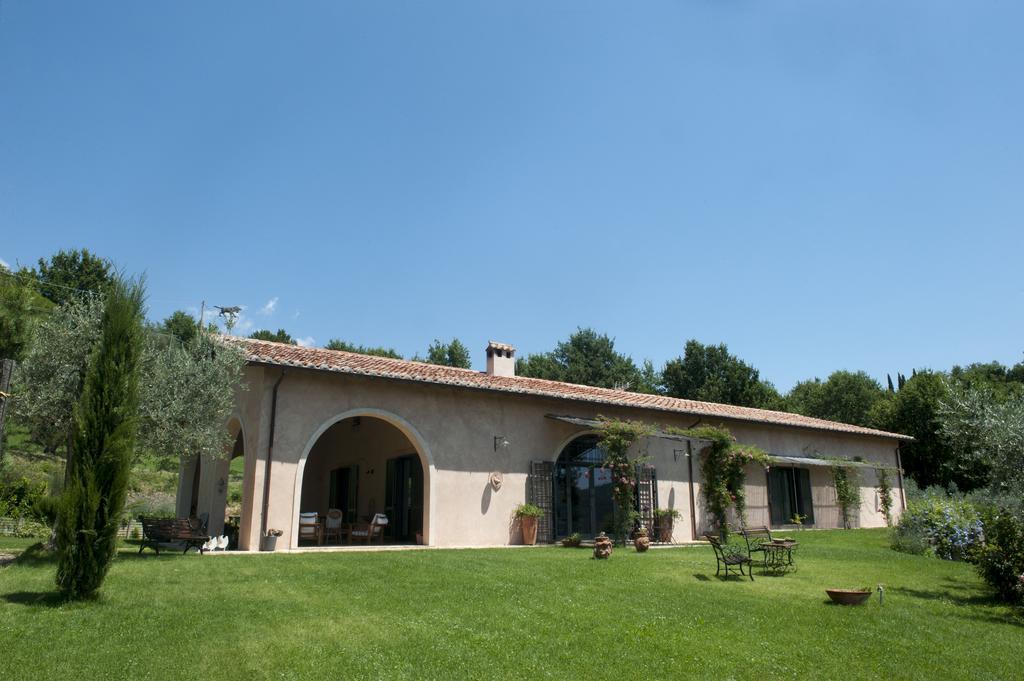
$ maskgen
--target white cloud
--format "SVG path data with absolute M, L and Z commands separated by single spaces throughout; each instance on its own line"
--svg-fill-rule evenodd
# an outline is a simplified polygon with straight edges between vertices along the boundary
M 275 296 L 268 301 L 260 310 L 260 314 L 269 316 L 275 312 L 278 303 L 279 297 Z
M 10 270 L 10 266 L 9 265 L 6 261 L 1 258 L 0 259 L 0 267 L 1 267 L 5 269 Z
M 303 338 L 297 338 L 296 341 L 299 346 L 304 347 L 311 347 L 315 346 L 315 340 L 312 336 L 308 336 Z

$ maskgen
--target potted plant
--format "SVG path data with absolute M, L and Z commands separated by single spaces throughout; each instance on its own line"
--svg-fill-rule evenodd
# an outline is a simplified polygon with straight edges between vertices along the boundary
M 580 547 L 582 539 L 580 533 L 576 532 L 565 537 L 561 540 L 563 547 Z
M 515 516 L 520 522 L 522 533 L 523 545 L 534 545 L 536 541 L 538 519 L 544 515 L 544 511 L 536 505 L 526 503 L 518 506 L 515 511 Z
M 656 509 L 655 513 L 657 541 L 664 543 L 671 543 L 672 539 L 674 525 L 674 521 L 681 517 L 680 512 L 674 508 Z
M 265 552 L 271 552 L 275 551 L 278 537 L 283 536 L 283 531 L 276 529 L 268 529 L 265 535 L 261 538 L 260 551 Z
M 650 546 L 650 542 L 646 528 L 642 524 L 634 534 L 634 543 L 636 551 L 640 553 L 646 552 Z

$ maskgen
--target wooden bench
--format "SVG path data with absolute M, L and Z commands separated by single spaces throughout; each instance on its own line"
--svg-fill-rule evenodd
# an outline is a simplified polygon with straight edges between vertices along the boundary
M 748 576 L 753 582 L 752 565 L 752 560 L 749 555 L 743 555 L 733 547 L 727 545 L 723 545 L 719 538 L 711 535 L 706 535 L 706 538 L 712 546 L 714 550 L 716 559 L 716 576 L 720 574 L 721 569 L 724 567 L 725 577 L 729 576 L 730 567 L 738 567 L 741 576 Z M 747 565 L 747 572 L 744 574 L 744 566 Z
M 140 555 L 147 546 L 153 548 L 159 556 L 160 544 L 185 544 L 183 554 L 194 547 L 202 554 L 204 550 L 204 545 L 210 540 L 210 536 L 201 529 L 198 522 L 186 518 L 176 519 L 139 517 L 142 526 L 143 538 L 139 551 Z

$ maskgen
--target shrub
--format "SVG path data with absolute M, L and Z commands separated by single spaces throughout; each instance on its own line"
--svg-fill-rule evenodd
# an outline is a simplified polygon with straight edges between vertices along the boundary
M 58 563 L 56 581 L 61 592 L 68 600 L 92 597 L 103 582 L 115 553 L 120 519 L 128 489 L 128 476 L 134 449 L 137 420 L 138 361 L 141 348 L 143 293 L 141 285 L 115 280 L 108 295 L 101 325 L 101 336 L 90 358 L 80 399 L 73 416 L 74 436 L 68 467 L 68 482 L 63 491 L 56 533 Z
M 518 518 L 528 517 L 537 518 L 543 517 L 545 514 L 544 510 L 537 506 L 528 503 L 526 504 L 520 504 L 515 511 L 515 517 Z
M 981 545 L 984 536 L 982 520 L 976 508 L 965 500 L 934 494 L 930 494 L 909 504 L 893 534 L 892 545 L 894 549 L 906 552 L 937 556 L 949 560 L 970 560 L 974 558 Z
M 984 509 L 985 542 L 979 551 L 976 559 L 978 571 L 985 581 L 993 588 L 1000 599 L 1013 603 L 1024 603 L 1024 520 L 1005 509 L 993 509 Z
M 3 483 L 0 483 L 0 517 L 9 517 L 17 519 L 26 518 L 36 518 L 34 509 L 38 500 L 46 496 L 46 482 L 34 482 L 25 477 Z
M 580 547 L 582 540 L 581 534 L 577 532 L 569 535 L 561 540 L 564 547 Z

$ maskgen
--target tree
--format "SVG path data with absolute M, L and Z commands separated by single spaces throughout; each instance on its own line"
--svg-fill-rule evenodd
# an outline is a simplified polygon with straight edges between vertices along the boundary
M 73 407 L 79 400 L 88 357 L 100 334 L 100 324 L 104 308 L 104 299 L 94 296 L 69 297 L 34 328 L 29 350 L 15 372 L 16 397 L 12 402 L 14 416 L 28 426 L 33 438 L 53 454 L 62 446 L 69 450 Z
M 760 378 L 758 370 L 729 353 L 726 344 L 705 345 L 692 338 L 686 344 L 683 355 L 667 362 L 663 371 L 663 377 L 666 393 L 671 396 L 689 399 L 735 405 L 762 408 L 779 408 L 782 402 L 781 397 L 772 384 Z
M 69 462 L 69 476 L 62 496 L 56 534 L 58 562 L 56 582 L 63 595 L 71 600 L 92 597 L 102 584 L 117 548 L 117 531 L 128 488 L 128 476 L 134 450 L 138 402 L 137 383 L 139 362 L 142 350 L 143 289 L 141 284 L 115 280 L 109 288 L 101 326 L 101 335 L 85 376 L 81 399 L 75 410 L 73 455 Z
M 872 410 L 876 402 L 884 398 L 885 394 L 879 383 L 862 371 L 854 372 L 840 370 L 832 373 L 825 382 L 815 379 L 801 382 L 795 385 L 786 398 L 787 409 L 807 416 L 845 423 L 864 426 L 871 426 Z
M 645 359 L 639 371 L 638 383 L 636 384 L 635 392 L 650 394 L 664 394 L 664 389 L 662 373 L 656 370 L 651 360 Z
M 7 414 L 10 404 L 11 382 L 16 362 L 22 360 L 28 351 L 34 326 L 52 305 L 48 300 L 39 295 L 33 287 L 20 278 L 10 273 L 7 269 L 0 266 L 0 466 L 3 461 Z
M 958 473 L 956 464 L 947 460 L 948 453 L 940 432 L 939 408 L 942 401 L 948 398 L 948 389 L 944 377 L 939 373 L 923 370 L 903 380 L 901 387 L 891 398 L 878 402 L 872 412 L 874 425 L 885 430 L 909 435 L 915 438 L 915 442 L 903 443 L 900 448 L 903 467 L 907 474 L 922 488 L 934 485 L 948 486 L 952 482 L 965 491 L 979 486 L 973 475 L 965 475 L 963 471 Z
M 225 452 L 231 440 L 226 424 L 232 412 L 237 391 L 244 389 L 243 374 L 245 355 L 239 348 L 221 343 L 208 333 L 198 333 L 189 342 L 182 344 L 161 334 L 148 333 L 146 337 L 141 365 L 143 369 L 139 387 L 140 445 L 168 463 L 176 463 L 180 458 L 203 454 L 217 456 Z
M 71 298 L 85 294 L 102 295 L 113 281 L 112 265 L 109 260 L 96 256 L 87 249 L 79 250 L 61 250 L 47 261 L 41 257 L 38 262 L 38 270 L 27 270 L 27 273 L 34 275 L 39 283 L 42 295 L 57 304 L 63 304 Z
M 50 301 L 40 295 L 31 282 L 0 268 L 0 359 L 8 359 L 19 361 L 24 357 L 28 350 L 34 325 L 44 318 L 53 305 Z
M 985 363 L 972 363 L 965 367 L 955 366 L 950 370 L 950 377 L 951 381 L 968 389 L 984 392 L 991 392 L 991 398 L 1000 401 L 1024 394 L 1024 376 L 1014 368 L 1010 368 L 996 361 Z
M 220 344 L 208 333 L 197 334 L 190 342 L 182 344 L 164 334 L 145 329 L 141 361 L 142 375 L 139 385 L 140 446 L 171 461 L 198 452 L 215 455 L 222 452 L 227 420 L 235 392 L 241 385 L 244 356 L 239 349 Z M 70 300 L 58 307 L 36 329 L 31 349 L 16 373 L 17 399 L 13 401 L 15 414 L 30 430 L 35 440 L 54 453 L 62 446 L 69 452 L 73 406 L 79 399 L 90 353 L 98 338 L 103 306 L 101 299 L 89 297 Z
M 249 338 L 259 340 L 290 344 L 295 345 L 296 343 L 295 339 L 283 329 L 279 328 L 276 332 L 272 332 L 266 329 L 262 329 L 255 331 L 249 335 Z
M 198 333 L 198 324 L 194 317 L 183 311 L 177 310 L 164 320 L 159 327 L 162 332 L 172 335 L 185 345 L 191 343 Z
M 615 351 L 614 340 L 605 334 L 599 334 L 591 328 L 579 329 L 566 340 L 558 344 L 553 352 L 530 355 L 517 362 L 516 371 L 517 375 L 554 380 L 583 385 L 634 390 L 643 383 L 641 373 L 631 358 Z
M 1000 397 L 992 387 L 975 388 L 960 384 L 952 387 L 939 409 L 942 434 L 960 460 L 973 464 L 972 468 L 986 471 L 988 488 L 999 497 L 1013 497 L 1019 510 L 1024 510 L 1024 396 L 1017 394 L 1007 399 Z
M 372 347 L 354 344 L 338 339 L 330 339 L 326 345 L 326 349 L 343 351 L 376 356 L 398 359 L 403 359 L 403 356 L 394 349 L 382 346 L 378 347 Z
M 455 338 L 450 342 L 445 343 L 437 339 L 429 346 L 428 351 L 427 362 L 432 364 L 462 368 L 468 369 L 471 368 L 471 362 L 469 350 L 466 347 L 459 339 Z

